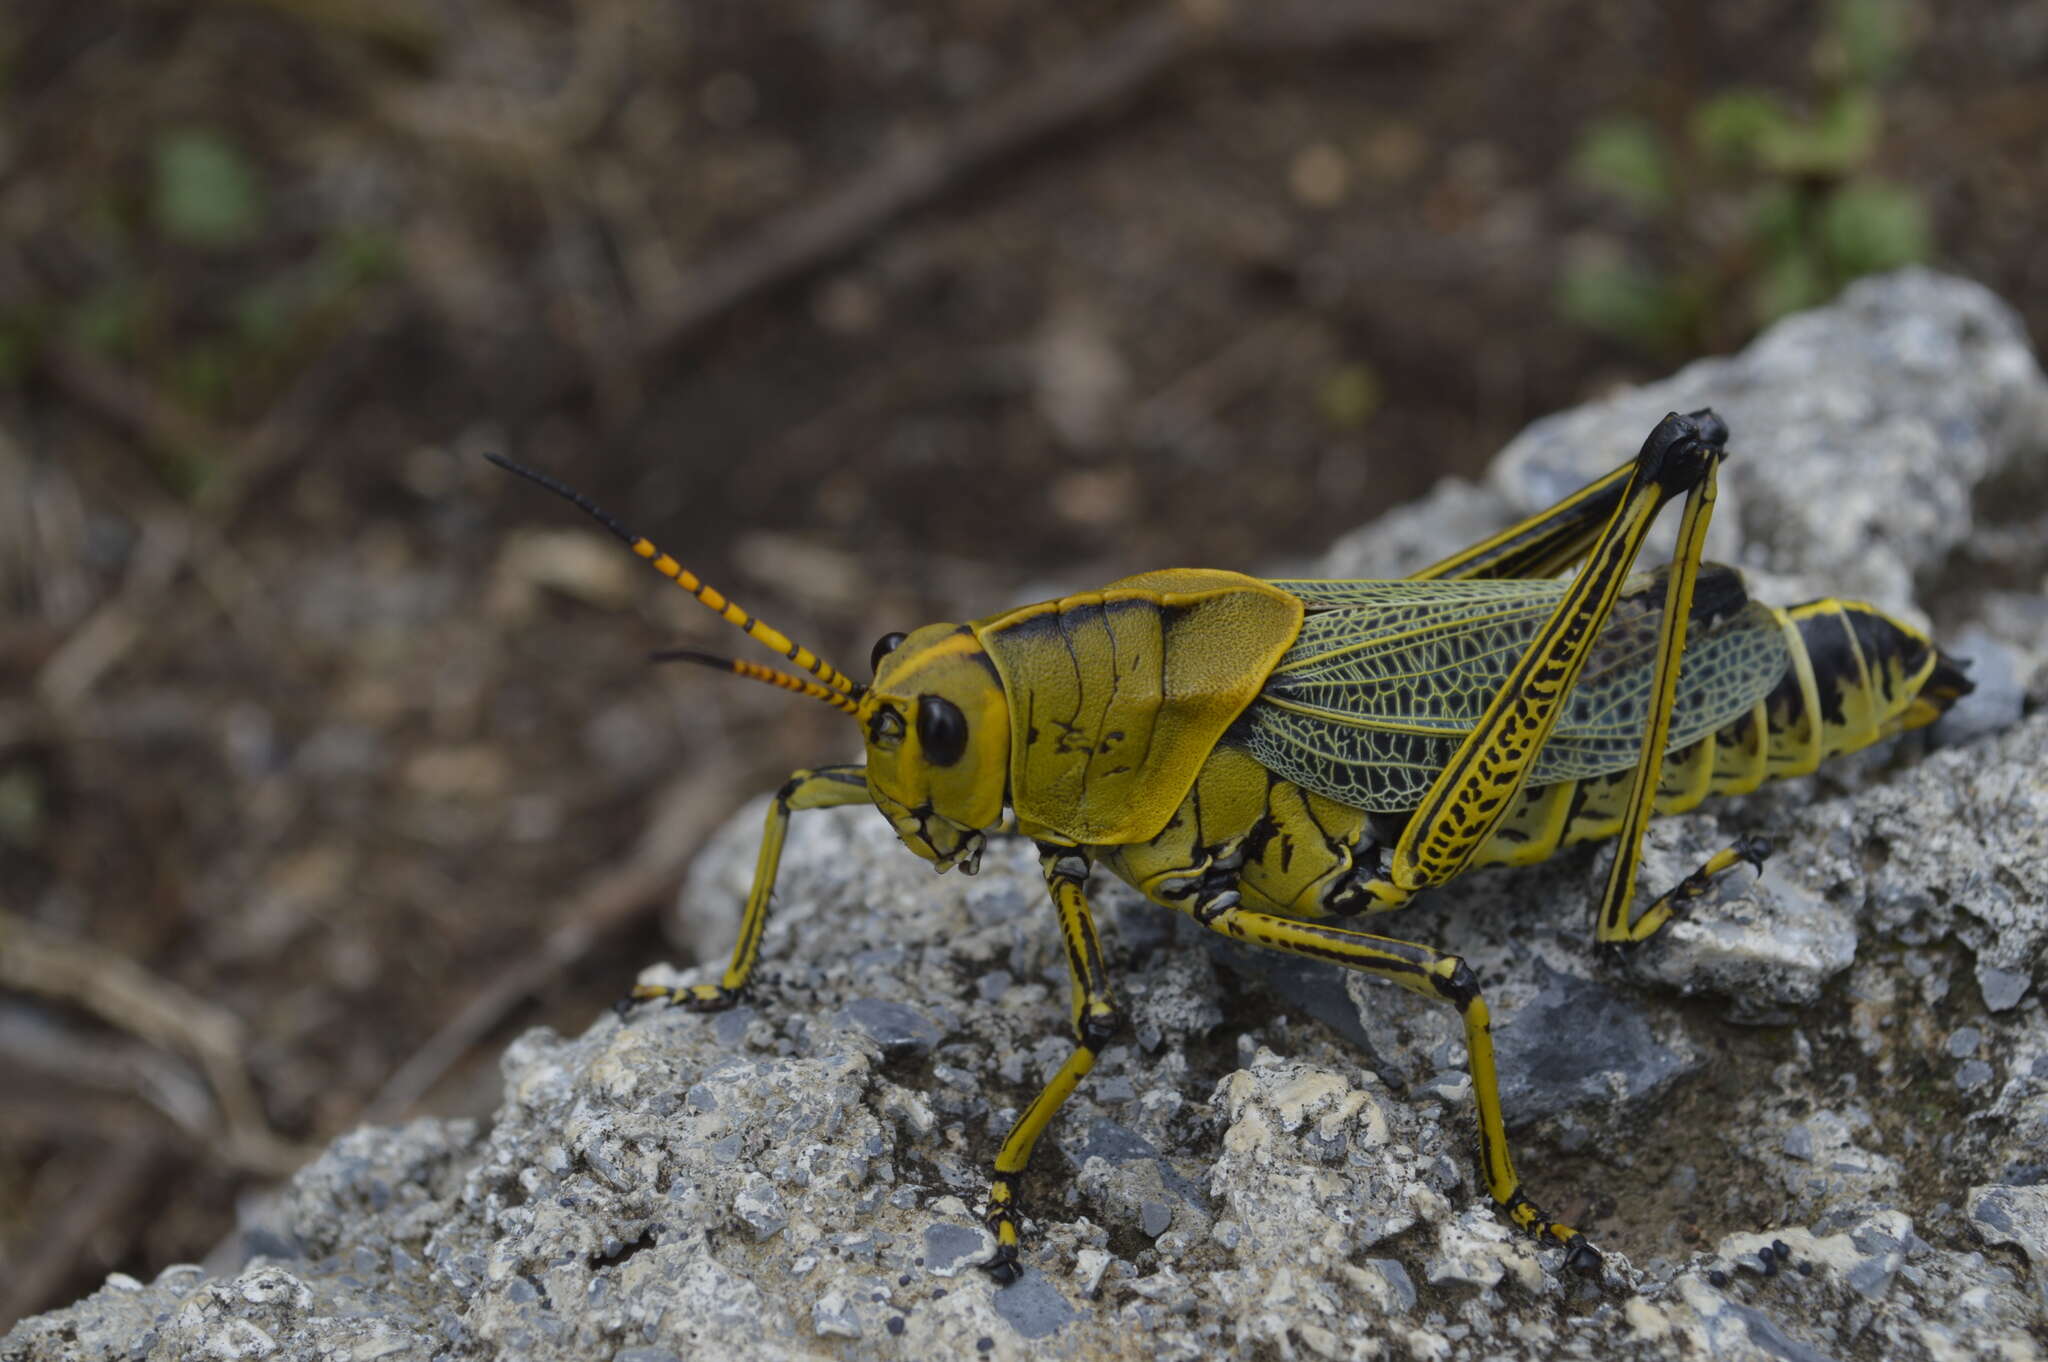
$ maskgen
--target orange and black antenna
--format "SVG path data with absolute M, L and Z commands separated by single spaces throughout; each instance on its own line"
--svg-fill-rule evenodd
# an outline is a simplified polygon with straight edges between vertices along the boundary
M 661 573 L 750 637 L 783 655 L 799 669 L 819 679 L 817 684 L 758 664 L 685 652 L 676 654 L 820 699 L 851 713 L 863 688 L 817 655 L 756 618 L 709 585 L 647 539 L 629 532 L 616 518 L 572 488 L 550 476 L 515 463 L 494 453 L 485 453 L 485 459 L 560 496 L 597 521 Z
M 758 663 L 685 648 L 659 650 L 648 655 L 651 661 L 690 661 L 749 679 L 760 681 L 831 704 L 849 714 L 857 714 L 858 706 L 855 698 L 818 682 Z

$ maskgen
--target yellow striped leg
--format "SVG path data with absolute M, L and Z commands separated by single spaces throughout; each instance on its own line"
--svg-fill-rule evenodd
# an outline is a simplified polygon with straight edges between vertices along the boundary
M 1015 1218 L 1019 1182 L 1036 1144 L 1053 1117 L 1092 1068 L 1100 1051 L 1122 1021 L 1109 993 L 1097 933 L 1084 890 L 1089 863 L 1077 849 L 1040 844 L 1041 866 L 1056 909 L 1072 982 L 1071 1021 L 1078 1043 L 1065 1063 L 1014 1123 L 995 1160 L 985 1223 L 998 1241 L 995 1255 L 986 1266 L 999 1283 L 1008 1284 L 1022 1275 L 1018 1259 L 1019 1236 Z
M 1599 535 L 1557 607 L 1445 768 L 1438 773 L 1404 830 L 1391 861 L 1391 883 L 1406 893 L 1446 882 L 1464 870 L 1508 813 L 1611 611 L 1656 514 L 1672 498 L 1695 488 L 1722 454 L 1712 439 L 1723 430 L 1717 419 L 1697 422 L 1673 413 L 1651 433 L 1638 456 L 1618 510 Z
M 638 1001 L 659 1000 L 695 1011 L 717 1011 L 733 1006 L 742 994 L 757 962 L 790 814 L 796 810 L 845 806 L 869 801 L 865 770 L 861 765 L 834 765 L 796 772 L 778 792 L 768 809 L 753 882 L 743 915 L 738 942 L 720 983 L 676 988 L 647 985 L 637 987 L 619 1006 L 621 1011 Z
M 1558 575 L 1583 557 L 1622 501 L 1624 490 L 1635 465 L 1634 460 L 1604 475 L 1545 510 L 1410 576 L 1410 580 L 1529 579 Z M 1726 443 L 1727 428 L 1709 408 L 1689 413 L 1687 418 L 1698 426 L 1701 438 L 1716 446 Z
M 1541 578 L 1557 575 L 1583 555 L 1619 505 L 1634 467 L 1633 461 L 1615 469 L 1549 509 L 1411 575 L 1410 580 L 1469 580 Z
M 1662 897 L 1632 924 L 1629 916 L 1647 823 L 1652 813 L 1664 764 L 1670 723 L 1704 539 L 1716 497 L 1716 468 L 1710 460 L 1704 478 L 1688 492 L 1659 626 L 1657 658 L 1643 737 L 1616 848 L 1596 918 L 1596 939 L 1601 942 L 1642 941 L 1664 926 L 1679 899 L 1677 890 Z M 1699 885 L 1686 896 L 1695 897 L 1715 871 L 1703 867 L 1685 882 Z M 1727 865 L 1743 857 L 1736 853 Z M 1726 850 L 1716 860 L 1732 855 Z
M 1748 864 L 1761 873 L 1764 860 L 1771 855 L 1773 849 L 1769 839 L 1749 834 L 1717 852 L 1672 889 L 1661 896 L 1620 934 L 1610 936 L 1598 932 L 1596 939 L 1605 942 L 1640 942 L 1655 934 L 1677 912 L 1704 895 L 1714 879 L 1742 864 Z M 1604 915 L 1600 924 L 1604 928 L 1606 920 Z
M 1516 1225 L 1565 1249 L 1570 1267 L 1586 1272 L 1599 1268 L 1602 1256 L 1579 1231 L 1553 1220 L 1525 1196 L 1513 1165 L 1500 1104 L 1488 1009 L 1472 972 L 1460 958 L 1423 945 L 1231 906 L 1209 915 L 1192 908 L 1184 910 L 1213 931 L 1267 948 L 1328 961 L 1387 979 L 1423 996 L 1447 1002 L 1458 1009 L 1465 1025 L 1469 1068 L 1478 1116 L 1481 1166 L 1489 1194 Z

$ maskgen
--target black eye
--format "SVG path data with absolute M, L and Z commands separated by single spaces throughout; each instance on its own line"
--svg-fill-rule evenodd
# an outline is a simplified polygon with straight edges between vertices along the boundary
M 935 766 L 951 766 L 963 755 L 968 737 L 967 722 L 961 711 L 949 701 L 937 696 L 925 695 L 920 697 L 917 724 L 919 742 L 926 760 Z
M 886 634 L 877 640 L 871 654 L 871 673 L 878 671 L 880 662 L 885 655 L 892 652 L 903 643 L 906 635 L 900 631 Z

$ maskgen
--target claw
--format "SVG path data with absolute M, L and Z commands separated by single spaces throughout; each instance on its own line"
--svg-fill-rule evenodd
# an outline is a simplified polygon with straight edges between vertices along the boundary
M 1748 836 L 1743 839 L 1739 848 L 1742 859 L 1753 867 L 1760 876 L 1762 872 L 1764 861 L 1773 854 L 1774 847 L 1769 839 L 1761 836 Z
M 983 1218 L 983 1225 L 995 1239 L 995 1247 L 989 1258 L 980 1265 L 999 1286 L 1008 1286 L 1021 1278 L 1023 1271 L 1019 1255 L 1019 1232 L 1012 1211 L 1016 1193 L 1015 1185 L 1010 1176 L 999 1173 L 990 1188 L 990 1208 Z
M 1582 1235 L 1577 1235 L 1566 1247 L 1566 1265 L 1569 1270 L 1582 1275 L 1595 1275 L 1602 1271 L 1604 1264 L 1603 1255 Z
M 1023 1271 L 1016 1247 L 1008 1244 L 999 1246 L 989 1261 L 982 1265 L 998 1286 L 1009 1286 L 1021 1279 Z
M 740 999 L 742 990 L 729 988 L 719 985 L 701 984 L 679 988 L 651 985 L 639 985 L 625 998 L 614 1004 L 614 1011 L 622 1016 L 640 1002 L 657 1002 L 699 1013 L 720 1011 L 732 1008 Z
M 699 985 L 687 990 L 671 990 L 671 1003 L 692 1012 L 705 1013 L 730 1009 L 740 1001 L 740 991 L 716 985 Z

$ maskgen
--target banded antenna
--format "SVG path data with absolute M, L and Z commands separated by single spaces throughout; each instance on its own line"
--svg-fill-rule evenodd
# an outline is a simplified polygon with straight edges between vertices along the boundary
M 784 656 L 800 670 L 818 678 L 819 686 L 779 671 L 734 659 L 715 658 L 714 665 L 751 679 L 762 680 L 832 703 L 851 714 L 863 688 L 816 654 L 755 617 L 702 580 L 646 538 L 631 533 L 615 517 L 572 488 L 554 478 L 491 452 L 482 456 L 495 465 L 555 493 L 597 521 L 638 555 L 716 614 L 758 642 Z M 696 661 L 711 655 L 693 655 Z
M 758 663 L 686 648 L 677 648 L 650 652 L 649 661 L 689 661 L 749 679 L 764 682 L 832 705 L 851 715 L 858 713 L 858 705 L 855 699 L 819 682 Z

